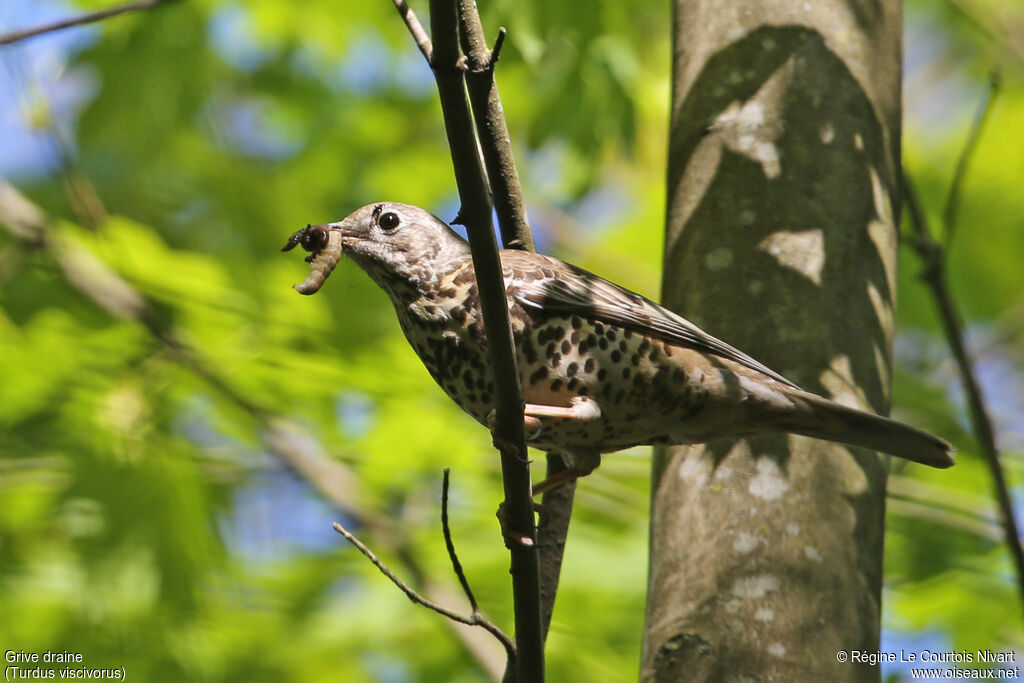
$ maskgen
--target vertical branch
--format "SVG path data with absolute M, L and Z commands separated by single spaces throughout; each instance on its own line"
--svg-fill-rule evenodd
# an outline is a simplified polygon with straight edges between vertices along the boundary
M 432 62 L 432 45 L 429 37 L 415 14 L 405 0 L 393 0 L 397 10 L 402 17 L 421 52 L 429 64 Z
M 472 0 L 458 0 L 461 42 L 469 65 L 466 79 L 471 105 L 504 247 L 535 251 L 522 191 L 501 101 L 494 74 L 506 33 L 504 28 L 500 29 L 493 49 L 488 50 L 476 3 Z M 549 627 L 555 601 L 575 490 L 575 481 L 544 493 L 542 502 L 546 511 L 546 522 L 538 532 L 542 629 L 545 639 Z M 551 477 L 565 467 L 560 456 L 550 454 L 547 458 L 547 476 Z
M 1024 607 L 1024 549 L 1021 544 L 1020 533 L 1013 513 L 1014 507 L 1000 460 L 991 419 L 988 413 L 980 385 L 977 380 L 964 341 L 962 319 L 947 284 L 943 246 L 934 239 L 910 178 L 903 174 L 904 193 L 914 237 L 909 241 L 923 262 L 924 268 L 921 276 L 932 294 L 947 341 L 958 368 L 967 398 L 971 423 L 992 480 L 1005 538 L 1016 569 L 1018 589 Z
M 460 219 L 467 227 L 480 297 L 496 396 L 496 420 L 493 428 L 494 440 L 500 451 L 505 495 L 504 511 L 508 527 L 528 542 L 510 544 L 517 655 L 514 675 L 519 682 L 544 681 L 543 643 L 541 633 L 539 571 L 529 466 L 523 427 L 524 406 L 497 247 L 492 225 L 488 190 L 481 165 L 469 107 L 466 99 L 462 60 L 459 53 L 458 21 L 455 0 L 430 0 L 433 49 L 431 64 L 437 84 L 461 202 Z
M 541 502 L 546 513 L 546 520 L 539 530 L 538 539 L 540 558 L 540 584 L 542 629 L 545 640 L 549 629 L 559 582 L 560 572 L 576 488 L 576 481 L 574 480 L 544 492 Z M 555 454 L 547 454 L 547 477 L 550 478 L 566 469 L 562 456 Z
M 501 27 L 493 50 L 488 50 L 475 1 L 471 0 L 458 0 L 461 32 L 460 36 L 469 67 L 466 79 L 471 104 L 503 241 L 505 247 L 535 251 L 515 161 L 501 101 L 494 75 L 494 71 L 506 33 Z
M 998 71 L 994 71 L 990 74 L 988 88 L 984 97 L 979 105 L 966 142 L 957 163 L 947 196 L 947 200 L 943 212 L 943 243 L 948 249 L 952 239 L 959 207 L 962 182 L 966 174 L 967 167 L 979 140 L 980 136 L 999 91 L 1001 78 Z
M 492 242 L 483 233 L 492 233 L 490 195 L 480 158 L 478 144 L 473 131 L 473 119 L 466 99 L 464 77 L 465 63 L 459 51 L 457 22 L 454 0 L 430 0 L 430 12 L 433 50 L 430 63 L 438 89 L 443 117 L 461 203 L 459 218 L 469 231 L 471 247 L 474 242 Z M 497 265 L 496 242 L 494 258 L 488 260 L 491 265 Z M 477 252 L 473 251 L 474 264 L 477 264 Z

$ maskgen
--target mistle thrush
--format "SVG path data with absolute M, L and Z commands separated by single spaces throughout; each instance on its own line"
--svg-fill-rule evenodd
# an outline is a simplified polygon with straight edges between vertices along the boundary
M 561 454 L 574 475 L 587 474 L 600 463 L 600 454 L 643 444 L 689 444 L 788 432 L 872 449 L 942 469 L 954 465 L 950 443 L 907 425 L 849 407 L 805 391 L 756 360 L 708 334 L 670 310 L 588 272 L 546 255 L 503 249 L 500 256 L 532 447 Z M 397 203 L 378 203 L 362 207 L 340 222 L 310 226 L 293 234 L 284 250 L 300 245 L 310 252 L 311 273 L 296 289 L 305 295 L 316 292 L 344 253 L 354 261 L 391 297 L 403 332 L 436 382 L 461 408 L 486 425 L 495 399 L 474 268 L 468 244 L 442 221 L 421 208 Z

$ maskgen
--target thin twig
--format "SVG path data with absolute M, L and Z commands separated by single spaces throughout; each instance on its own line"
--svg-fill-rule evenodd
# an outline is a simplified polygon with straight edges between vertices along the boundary
M 992 424 L 979 383 L 976 377 L 965 345 L 962 320 L 946 281 L 944 253 L 943 247 L 933 237 L 909 177 L 904 172 L 903 181 L 905 199 L 914 233 L 910 242 L 919 255 L 924 265 L 922 276 L 933 296 L 947 341 L 956 362 L 967 398 L 972 427 L 991 476 L 1006 542 L 1015 565 L 1019 593 L 1024 607 L 1024 550 L 1013 511 L 1013 504 L 999 456 Z
M 450 474 L 450 469 L 445 467 L 443 476 L 442 499 L 442 529 L 447 552 L 452 563 L 453 569 L 470 604 L 474 623 L 481 626 L 496 637 L 505 648 L 510 666 L 514 663 L 516 652 L 515 645 L 511 639 L 495 625 L 484 617 L 480 611 L 479 607 L 457 555 L 452 538 L 449 524 L 448 509 Z
M 507 535 L 525 539 L 525 543 L 510 543 L 511 567 L 517 655 L 514 669 L 516 679 L 522 683 L 543 683 L 544 663 L 540 605 L 539 568 L 529 466 L 523 424 L 524 404 L 508 311 L 501 265 L 491 219 L 490 192 L 483 172 L 466 91 L 462 58 L 459 53 L 458 17 L 456 0 L 430 0 L 430 9 L 433 49 L 431 64 L 437 86 L 461 204 L 460 215 L 467 228 L 487 341 L 489 362 L 495 387 L 495 422 L 492 430 L 494 443 L 500 450 L 505 501 L 503 508 Z
M 488 49 L 476 5 L 473 0 L 459 0 L 460 37 L 469 67 L 466 80 L 477 131 L 504 246 L 531 251 L 535 250 L 509 134 L 498 89 L 494 77 L 494 68 L 504 41 L 505 31 L 501 28 L 493 51 Z
M 364 544 L 340 523 L 334 521 L 333 528 L 354 546 L 377 567 L 379 571 L 383 574 L 414 603 L 427 608 L 453 621 L 470 626 L 479 626 L 493 635 L 505 648 L 510 658 L 515 658 L 515 646 L 510 638 L 491 622 L 483 617 L 478 610 L 474 610 L 473 614 L 467 617 L 444 607 L 423 596 L 402 580 Z
M 428 64 L 432 63 L 432 45 L 430 39 L 422 25 L 413 11 L 407 4 L 406 0 L 394 0 L 395 6 L 405 22 L 411 34 Z
M 442 510 L 441 517 L 443 534 L 447 551 L 455 573 L 474 613 L 478 612 L 478 605 L 456 553 L 450 530 L 448 514 L 448 502 L 450 475 L 450 468 L 445 468 L 443 472 L 442 501 Z
M 0 45 L 12 44 L 21 40 L 67 28 L 93 23 L 128 12 L 149 9 L 173 0 L 137 0 L 128 3 L 103 10 L 93 12 L 27 29 L 13 31 L 0 35 Z
M 493 47 L 490 54 L 488 63 L 488 67 L 492 72 L 500 58 L 500 54 L 508 33 L 504 27 L 499 27 L 498 33 Z
M 960 205 L 961 186 L 966 173 L 969 161 L 972 157 L 984 127 L 999 91 L 1001 80 L 999 70 L 994 70 L 990 75 L 987 90 L 979 105 L 966 142 L 956 165 L 947 198 L 943 213 L 943 238 L 942 242 L 946 249 L 950 248 Z
M 433 602 L 420 595 L 412 588 L 403 581 L 364 544 L 342 525 L 338 521 L 332 524 L 334 530 L 344 537 L 366 557 L 395 585 L 406 594 L 412 602 L 428 608 L 454 621 L 468 625 L 475 625 L 472 619 L 459 614 Z

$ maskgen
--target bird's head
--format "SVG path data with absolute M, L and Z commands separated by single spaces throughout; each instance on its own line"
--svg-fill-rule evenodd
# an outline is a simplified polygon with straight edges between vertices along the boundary
M 291 236 L 284 250 L 300 245 L 312 254 L 306 259 L 311 263 L 311 272 L 306 281 L 294 287 L 303 294 L 316 292 L 343 254 L 349 256 L 375 281 L 389 293 L 394 294 L 432 282 L 461 264 L 469 255 L 468 244 L 445 223 L 427 211 L 411 205 L 384 202 L 364 206 L 338 222 L 305 227 Z

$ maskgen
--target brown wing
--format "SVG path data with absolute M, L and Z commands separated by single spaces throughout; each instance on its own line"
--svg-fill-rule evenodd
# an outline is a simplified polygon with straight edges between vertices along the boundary
M 792 387 L 799 388 L 795 384 L 741 351 L 706 333 L 682 317 L 644 297 L 620 287 L 584 270 L 547 256 L 512 250 L 502 250 L 501 257 L 508 294 L 526 308 L 551 313 L 568 313 L 617 325 L 657 338 L 665 342 L 690 348 L 734 361 Z

